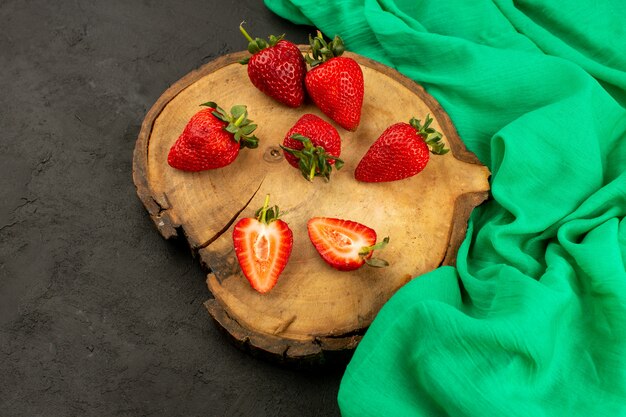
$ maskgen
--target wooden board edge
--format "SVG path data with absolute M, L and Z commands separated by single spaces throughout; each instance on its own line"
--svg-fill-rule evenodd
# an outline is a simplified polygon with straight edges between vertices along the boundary
M 351 334 L 334 337 L 315 337 L 304 341 L 284 338 L 258 332 L 244 326 L 227 313 L 219 301 L 213 298 L 206 301 L 204 305 L 215 324 L 228 338 L 230 342 L 240 349 L 256 357 L 285 365 L 290 367 L 307 368 L 317 367 L 321 365 L 329 365 L 344 364 L 348 362 L 352 355 L 354 350 L 364 335 L 365 329 Z
M 204 76 L 220 68 L 238 61 L 249 55 L 247 51 L 240 51 L 220 57 L 192 71 L 171 85 L 157 100 L 149 110 L 143 120 L 133 153 L 132 169 L 133 179 L 138 197 L 146 209 L 160 234 L 166 239 L 181 237 L 184 232 L 181 226 L 174 221 L 168 212 L 170 208 L 166 195 L 158 195 L 151 188 L 148 183 L 149 174 L 148 170 L 149 144 L 150 135 L 156 120 L 169 102 L 185 89 Z M 198 242 L 189 242 L 192 247 Z
M 216 298 L 205 301 L 204 305 L 219 329 L 227 335 L 232 343 L 239 348 L 250 353 L 254 356 L 289 365 L 296 363 L 300 366 L 315 366 L 327 363 L 337 363 L 349 358 L 367 330 L 368 327 L 346 334 L 324 337 L 315 337 L 308 341 L 293 340 L 262 333 L 247 328 L 230 315 Z M 452 224 L 448 246 L 440 265 L 455 266 L 459 248 L 466 236 L 469 218 L 473 210 L 490 197 L 488 191 L 461 194 L 455 202 L 453 218 L 457 220 Z M 209 273 L 207 277 L 207 286 L 209 281 L 215 274 Z
M 489 191 L 482 191 L 463 194 L 456 199 L 453 212 L 453 218 L 457 221 L 454 221 L 451 228 L 450 237 L 448 241 L 448 247 L 441 265 L 455 266 L 459 248 L 466 236 L 470 215 L 475 208 L 489 198 Z

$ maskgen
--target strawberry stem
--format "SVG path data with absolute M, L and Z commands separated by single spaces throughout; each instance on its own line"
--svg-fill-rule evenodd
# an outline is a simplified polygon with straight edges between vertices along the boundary
M 379 268 L 389 266 L 388 262 L 382 259 L 378 258 L 366 258 L 369 254 L 375 250 L 380 250 L 386 247 L 389 242 L 389 237 L 385 237 L 382 241 L 375 244 L 371 246 L 366 247 L 362 247 L 360 251 L 359 250 L 359 255 L 363 257 L 366 264 L 370 266 Z
M 266 48 L 275 46 L 279 41 L 283 40 L 285 33 L 279 36 L 271 35 L 268 37 L 269 43 L 260 38 L 252 38 L 249 34 L 243 27 L 244 22 L 240 22 L 239 29 L 242 34 L 248 42 L 248 51 L 253 55 L 257 53 Z M 240 61 L 240 63 L 244 65 L 248 63 L 249 57 Z
M 335 57 L 341 56 L 345 51 L 343 40 L 342 40 L 337 34 L 332 41 L 328 42 L 325 40 L 321 31 L 317 30 L 317 36 L 314 38 L 309 35 L 309 40 L 310 48 L 305 57 L 306 62 L 312 67 L 319 65 Z
M 249 35 L 247 31 L 243 28 L 243 23 L 244 25 L 245 21 L 242 21 L 240 24 L 239 29 L 240 31 L 246 39 L 250 42 L 254 42 L 253 38 Z
M 278 219 L 282 214 L 280 211 L 278 206 L 269 207 L 270 195 L 271 194 L 267 194 L 265 198 L 263 207 L 259 208 L 255 213 L 255 218 L 260 222 L 264 224 L 269 224 L 274 221 Z
M 442 141 L 442 134 L 430 126 L 433 120 L 428 113 L 423 126 L 420 120 L 413 117 L 410 119 L 409 124 L 416 129 L 417 133 L 422 137 L 428 146 L 431 153 L 439 155 L 442 155 L 450 151 L 445 145 Z
M 239 127 L 241 124 L 245 119 L 245 113 L 243 114 L 241 114 L 234 123 L 234 126 Z
M 211 115 L 228 124 L 223 129 L 232 135 L 233 140 L 238 143 L 239 143 L 241 148 L 247 147 L 247 148 L 258 148 L 258 138 L 252 134 L 257 127 L 257 125 L 247 118 L 248 114 L 246 105 L 236 105 L 232 107 L 229 113 L 215 103 L 215 102 L 210 101 L 201 104 L 201 106 L 205 106 L 214 109 Z
M 298 134 L 294 134 L 289 138 L 302 142 L 303 148 L 298 150 L 280 145 L 281 149 L 297 158 L 299 167 L 304 178 L 312 182 L 315 176 L 319 176 L 324 177 L 328 182 L 332 169 L 331 161 L 334 161 L 336 169 L 341 169 L 344 163 L 343 160 L 327 153 L 324 147 L 320 146 L 313 146 L 312 141 L 308 137 Z
M 265 223 L 266 225 L 266 221 L 267 211 L 269 207 L 269 202 L 270 196 L 268 193 L 265 198 L 264 204 L 261 210 L 261 215 L 260 222 Z

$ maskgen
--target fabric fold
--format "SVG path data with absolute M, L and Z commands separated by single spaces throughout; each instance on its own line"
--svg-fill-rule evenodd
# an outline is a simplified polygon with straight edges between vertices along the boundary
M 264 0 L 269 8 L 286 19 L 317 26 L 328 36 L 341 35 L 350 50 L 389 65 L 424 86 L 435 97 L 450 116 L 466 146 L 491 170 L 492 198 L 473 211 L 466 238 L 459 251 L 456 268 L 444 267 L 408 282 L 384 306 L 365 335 L 345 373 L 337 400 L 344 416 L 601 416 L 626 415 L 626 74 L 626 2 L 505 1 L 349 0 L 340 2 L 301 0 Z

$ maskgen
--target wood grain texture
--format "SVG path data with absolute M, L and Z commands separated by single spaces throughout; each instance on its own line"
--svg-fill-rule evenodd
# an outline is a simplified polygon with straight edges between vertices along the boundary
M 312 113 L 329 120 L 310 102 L 297 109 L 287 108 L 264 95 L 249 83 L 245 67 L 236 62 L 248 54 L 242 52 L 222 57 L 189 74 L 166 91 L 146 115 L 135 149 L 133 175 L 139 196 L 161 234 L 166 238 L 183 235 L 210 271 L 206 282 L 214 297 L 205 304 L 213 318 L 243 347 L 259 350 L 282 360 L 323 360 L 326 353 L 353 349 L 384 303 L 406 282 L 441 265 L 453 265 L 472 209 L 487 198 L 489 172 L 463 144 L 449 118 L 434 98 L 425 92 L 422 87 L 392 69 L 358 55 L 347 53 L 361 65 L 364 75 L 365 95 L 361 125 L 356 132 L 349 132 L 335 125 L 342 138 L 343 169 L 334 172 L 330 183 L 319 179 L 309 183 L 275 151 L 289 129 L 303 113 Z M 201 103 L 213 100 L 226 109 L 236 104 L 247 104 L 250 117 L 258 126 L 259 149 L 243 149 L 234 163 L 222 169 L 193 173 L 175 170 L 167 164 L 167 153 Z M 294 246 L 290 260 L 275 288 L 267 294 L 259 294 L 251 288 L 239 268 L 232 245 L 232 225 L 240 217 L 252 217 L 267 193 L 286 212 L 283 218 L 294 232 Z M 387 126 L 414 116 L 423 120 L 429 113 L 451 152 L 443 156 L 433 156 L 424 171 L 412 178 L 388 183 L 359 183 L 352 176 L 360 159 Z M 337 217 L 358 221 L 375 229 L 380 237 L 390 236 L 390 244 L 380 254 L 392 265 L 383 269 L 364 267 L 356 271 L 338 272 L 324 263 L 308 240 L 306 221 L 313 216 Z

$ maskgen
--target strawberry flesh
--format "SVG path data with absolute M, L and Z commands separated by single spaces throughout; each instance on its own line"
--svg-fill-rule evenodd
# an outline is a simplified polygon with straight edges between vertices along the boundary
M 269 224 L 265 224 L 253 218 L 243 218 L 234 226 L 233 237 L 235 252 L 243 273 L 253 288 L 261 293 L 265 293 L 274 287 L 280 275 L 284 269 L 291 253 L 293 242 L 293 235 L 287 224 L 281 220 L 274 221 Z
M 236 223 L 233 230 L 233 240 L 235 252 L 243 273 L 253 288 L 261 293 L 266 293 L 274 287 L 280 275 L 284 269 L 290 256 L 293 244 L 293 236 L 292 232 L 286 223 L 278 218 L 281 216 L 278 206 L 269 207 L 269 193 L 265 199 L 264 206 L 257 210 L 255 218 L 243 218 Z
M 346 271 L 354 270 L 360 268 L 372 255 L 371 251 L 364 255 L 360 253 L 363 248 L 373 246 L 376 242 L 377 236 L 374 230 L 360 223 L 353 221 L 334 218 L 320 217 L 314 217 L 308 221 L 307 226 L 309 237 L 314 246 L 324 261 L 337 270 Z

